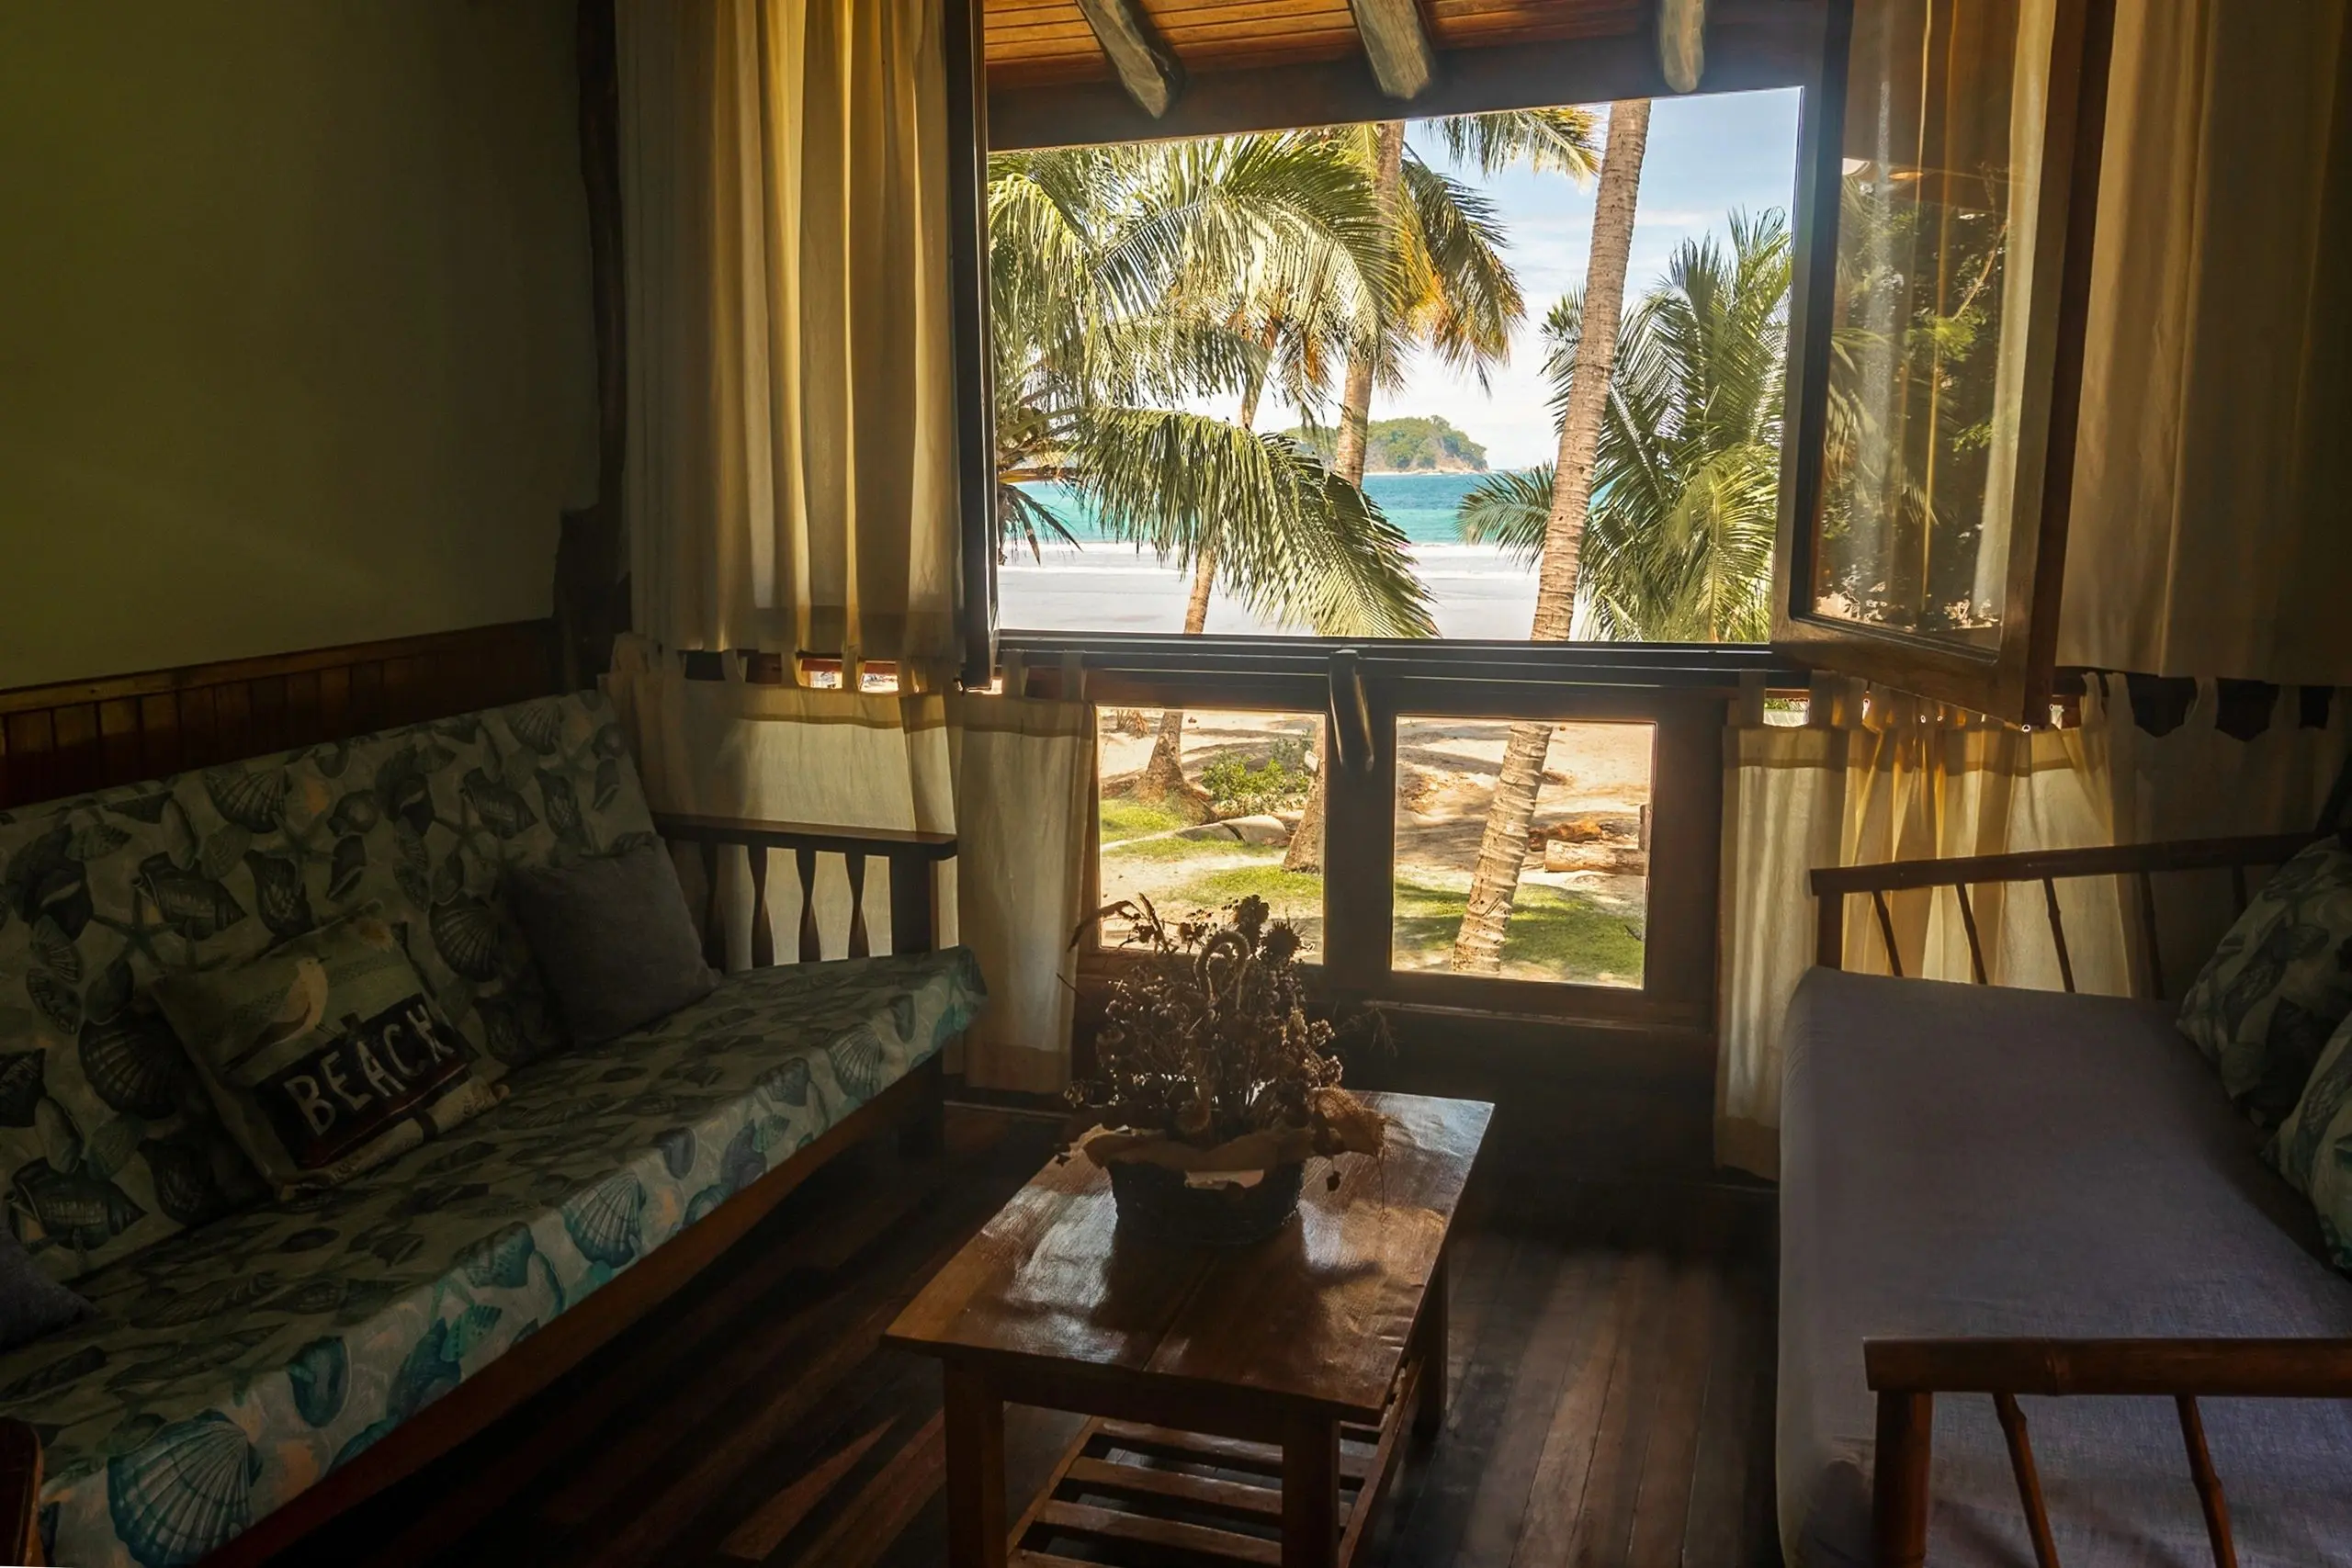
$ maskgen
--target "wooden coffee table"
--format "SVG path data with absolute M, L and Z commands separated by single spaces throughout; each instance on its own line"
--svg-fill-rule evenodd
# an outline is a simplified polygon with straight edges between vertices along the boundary
M 1188 1248 L 1141 1243 L 1117 1234 L 1107 1178 L 1080 1157 L 1047 1166 L 936 1275 L 890 1327 L 885 1342 L 944 1361 L 950 1568 L 1052 1568 L 1065 1561 L 1028 1544 L 1061 1536 L 1166 1559 L 1322 1568 L 1351 1562 L 1411 1435 L 1434 1438 L 1446 1403 L 1446 1252 L 1451 1222 L 1492 1114 L 1485 1102 L 1373 1094 L 1364 1098 L 1392 1119 L 1383 1156 L 1311 1161 L 1298 1217 L 1270 1240 L 1244 1248 Z M 1036 1498 L 1008 1530 L 1002 1415 L 1007 1402 L 1082 1413 L 1091 1418 Z

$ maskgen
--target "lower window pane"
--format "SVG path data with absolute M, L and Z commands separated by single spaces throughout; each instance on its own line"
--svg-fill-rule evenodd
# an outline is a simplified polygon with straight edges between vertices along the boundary
M 1519 979 L 1634 987 L 1643 985 L 1653 726 L 1634 723 L 1564 723 L 1402 716 L 1396 721 L 1397 782 L 1392 966 L 1401 970 L 1448 970 Z M 1491 834 L 1498 847 L 1481 873 L 1482 848 Z M 1475 901 L 1487 918 L 1465 919 Z M 1498 776 L 1513 782 L 1497 799 Z
M 1299 930 L 1305 957 L 1320 957 L 1323 918 L 1319 797 L 1315 787 L 1321 725 L 1312 715 L 1104 707 L 1100 716 L 1100 881 L 1103 902 L 1148 899 L 1165 919 L 1219 910 L 1254 894 Z M 1101 936 L 1104 947 L 1118 947 L 1133 929 L 1128 921 L 1106 917 Z

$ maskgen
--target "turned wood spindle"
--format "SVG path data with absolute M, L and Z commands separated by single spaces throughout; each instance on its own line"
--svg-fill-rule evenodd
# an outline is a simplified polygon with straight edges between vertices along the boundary
M 767 900 L 767 881 L 770 853 L 764 849 L 747 850 L 752 900 L 752 916 L 750 961 L 755 968 L 773 965 L 775 960 L 773 932 Z
M 847 955 L 852 958 L 864 958 L 870 955 L 870 945 L 863 908 L 866 865 L 866 856 L 853 853 L 843 856 L 851 892 L 852 908 Z
M 802 897 L 798 938 L 798 957 L 800 963 L 816 963 L 821 959 L 821 946 L 815 907 L 815 885 L 817 866 L 817 851 L 804 848 L 796 851 L 797 870 Z
M 700 859 L 707 889 L 704 939 L 705 960 L 713 970 L 725 971 L 727 958 L 725 931 L 720 904 L 718 844 L 705 840 L 700 847 Z

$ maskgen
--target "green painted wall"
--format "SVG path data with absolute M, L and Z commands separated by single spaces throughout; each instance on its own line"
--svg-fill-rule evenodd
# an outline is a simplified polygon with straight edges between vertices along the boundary
M 583 193 L 577 164 L 571 0 L 7 0 L 0 5 L 0 687 L 467 626 L 548 615 L 560 510 L 593 500 L 595 485 L 594 363 Z

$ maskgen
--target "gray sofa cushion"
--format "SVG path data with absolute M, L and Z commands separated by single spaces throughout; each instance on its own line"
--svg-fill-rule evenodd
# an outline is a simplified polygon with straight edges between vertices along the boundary
M 620 854 L 514 869 L 507 879 L 510 900 L 573 1039 L 580 1043 L 600 1043 L 659 1020 L 708 995 L 718 981 L 701 953 L 701 945 L 668 851 L 657 843 L 640 843 Z
M 1814 972 L 1801 984 L 1788 1019 L 1781 1145 L 1781 1280 L 1778 1445 L 1781 1529 L 1791 1564 L 1867 1563 L 1874 1404 L 1864 1381 L 1861 1341 L 1885 1335 L 2352 1336 L 2352 1286 L 2318 1260 L 2308 1207 L 2257 1159 L 2257 1134 L 2233 1110 L 2210 1069 L 2154 1006 L 2105 998 Z M 2211 1561 L 2169 1401 L 2023 1399 L 2067 1568 Z M 2212 1401 L 2205 1417 L 2245 1564 L 2352 1563 L 2352 1409 L 2332 1403 Z M 2033 1562 L 1989 1398 L 1949 1395 L 1936 1401 L 1930 1562 L 2027 1565 Z

